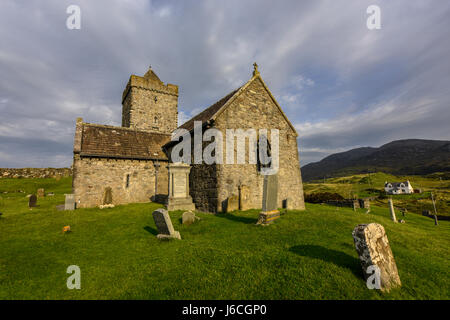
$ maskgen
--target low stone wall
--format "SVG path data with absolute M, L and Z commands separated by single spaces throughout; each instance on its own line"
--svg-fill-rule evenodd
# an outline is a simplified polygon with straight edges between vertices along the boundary
M 63 177 L 67 177 L 72 175 L 72 168 L 0 168 L 0 179 L 3 178 L 48 178 Z
M 326 201 L 326 204 L 332 205 L 340 207 L 348 207 L 357 209 L 358 208 L 362 208 L 369 209 L 370 207 L 370 201 L 367 199 L 346 199 L 342 200 L 332 200 Z

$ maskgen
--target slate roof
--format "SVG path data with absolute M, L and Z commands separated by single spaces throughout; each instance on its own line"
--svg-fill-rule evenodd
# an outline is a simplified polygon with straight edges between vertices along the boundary
M 240 88 L 238 88 L 227 95 L 215 103 L 198 114 L 189 120 L 179 127 L 179 128 L 183 128 L 188 130 L 189 131 L 193 130 L 194 126 L 194 121 L 200 121 L 203 123 L 202 124 L 206 122 L 212 118 L 221 108 L 221 107 L 225 105 L 227 101 L 231 99 L 234 95 Z
M 144 78 L 152 80 L 160 83 L 163 84 L 163 83 L 153 70 L 150 67 L 149 69 L 144 76 Z
M 408 182 L 406 181 L 404 182 L 398 182 L 388 183 L 390 182 L 385 183 L 385 187 L 386 186 L 390 185 L 388 184 L 392 185 L 393 188 L 400 188 L 402 183 L 403 184 L 406 186 L 408 186 Z
M 81 150 L 80 155 L 85 156 L 111 158 L 134 159 L 148 160 L 152 159 L 157 160 L 168 160 L 162 149 L 163 145 L 170 141 L 172 135 L 153 132 L 139 131 L 132 129 L 120 127 L 108 126 L 83 123 L 81 142 Z

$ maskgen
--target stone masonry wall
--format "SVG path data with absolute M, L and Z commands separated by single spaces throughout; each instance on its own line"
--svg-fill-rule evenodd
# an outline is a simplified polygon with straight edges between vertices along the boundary
M 278 188 L 278 207 L 282 207 L 283 201 L 289 198 L 288 209 L 305 209 L 301 176 L 296 135 L 276 106 L 260 80 L 256 78 L 225 110 L 225 111 L 216 118 L 215 126 L 222 131 L 225 141 L 226 129 L 237 128 L 247 129 L 252 128 L 257 129 L 262 128 L 267 128 L 270 141 L 270 133 L 269 129 L 274 128 L 279 129 L 279 157 Z M 239 184 L 248 186 L 251 194 L 249 207 L 258 208 L 262 207 L 263 181 L 263 176 L 258 173 L 256 165 L 249 164 L 241 165 L 224 164 L 218 168 L 218 208 L 220 212 L 222 204 L 228 197 L 239 194 Z M 246 146 L 246 160 L 248 164 L 248 146 Z M 235 153 L 237 147 L 235 142 Z M 226 143 L 223 148 L 226 149 Z
M 135 128 L 139 130 L 154 131 L 166 133 L 172 133 L 178 126 L 178 87 L 171 84 L 164 85 L 157 82 L 133 75 L 130 80 L 124 92 L 123 98 L 122 123 L 123 127 Z
M 72 168 L 0 168 L 0 178 L 47 178 L 64 177 L 68 177 L 72 175 Z
M 143 202 L 149 202 L 155 194 L 155 170 L 153 161 L 141 160 L 112 159 L 98 158 L 82 158 L 78 155 L 74 156 L 74 169 L 73 188 L 78 208 L 99 206 L 103 203 L 103 199 L 105 188 L 110 187 L 112 190 L 113 205 L 121 204 Z M 160 161 L 160 166 L 158 174 L 158 194 L 168 195 L 168 179 L 167 162 Z M 127 176 L 129 174 L 129 187 L 126 186 Z
M 200 164 L 192 164 L 189 179 L 190 188 L 189 191 L 197 210 L 205 212 L 217 212 L 217 177 L 216 166 L 212 165 Z

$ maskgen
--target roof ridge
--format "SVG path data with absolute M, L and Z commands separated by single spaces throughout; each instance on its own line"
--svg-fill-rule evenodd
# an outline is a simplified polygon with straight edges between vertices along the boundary
M 202 111 L 191 118 L 187 121 L 181 125 L 180 124 L 179 128 L 183 128 L 185 129 L 190 128 L 192 123 L 197 120 L 201 121 L 202 120 L 202 115 L 207 115 L 209 111 L 214 111 L 213 115 L 212 116 L 216 114 L 222 107 L 224 105 L 242 88 L 240 87 L 234 90 L 233 90 L 223 97 Z M 213 109 L 218 108 L 218 110 Z M 192 127 L 191 129 L 188 130 L 192 130 Z
M 234 101 L 236 97 L 240 95 L 254 80 L 259 79 L 262 85 L 278 109 L 281 114 L 284 118 L 297 137 L 298 135 L 297 131 L 294 125 L 290 121 L 273 95 L 270 90 L 265 83 L 257 69 L 256 63 L 254 64 L 255 70 L 252 77 L 246 83 L 230 93 L 212 105 L 196 115 L 180 126 L 178 128 L 188 129 L 186 130 L 192 131 L 194 126 L 193 122 L 197 120 L 204 122 L 211 120 L 215 120 L 226 108 L 229 105 Z
M 120 130 L 125 130 L 134 132 L 138 132 L 163 135 L 171 136 L 171 134 L 169 133 L 165 133 L 154 131 L 140 130 L 133 128 L 129 128 L 120 126 L 116 126 L 99 124 L 83 122 L 83 125 L 87 125 L 88 126 L 102 128 Z

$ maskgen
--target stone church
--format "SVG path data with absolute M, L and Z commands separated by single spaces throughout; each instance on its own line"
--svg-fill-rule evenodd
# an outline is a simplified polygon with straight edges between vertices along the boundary
M 73 190 L 77 208 L 93 207 L 105 204 L 120 204 L 151 201 L 164 202 L 168 194 L 168 172 L 167 167 L 170 160 L 170 151 L 177 142 L 171 141 L 171 135 L 178 128 L 186 129 L 193 135 L 195 121 L 201 121 L 203 129 L 216 128 L 225 134 L 226 129 L 247 129 L 274 128 L 279 130 L 279 151 L 278 192 L 279 207 L 286 207 L 292 209 L 304 209 L 303 189 L 298 152 L 297 138 L 298 134 L 264 82 L 255 63 L 253 75 L 249 81 L 197 115 L 179 127 L 178 122 L 178 85 L 164 84 L 151 68 L 143 77 L 131 75 L 122 96 L 122 127 L 85 123 L 81 118 L 77 118 L 74 142 L 73 181 Z M 189 179 L 189 191 L 197 210 L 208 212 L 221 212 L 233 209 L 247 210 L 253 208 L 261 208 L 263 191 L 263 178 L 257 164 L 249 164 L 192 164 Z M 237 206 L 232 208 L 223 205 L 236 198 Z

